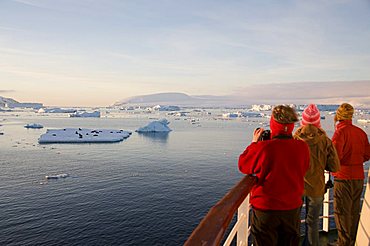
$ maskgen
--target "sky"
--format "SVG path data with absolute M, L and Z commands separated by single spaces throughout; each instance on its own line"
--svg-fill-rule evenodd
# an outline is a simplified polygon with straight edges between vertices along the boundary
M 69 106 L 107 106 L 128 97 L 139 95 L 164 92 L 181 92 L 193 95 L 213 95 L 217 96 L 234 95 L 247 97 L 262 89 L 266 90 L 284 87 L 288 92 L 292 84 L 299 84 L 302 91 L 310 90 L 317 85 L 330 82 L 333 87 L 340 80 L 344 92 L 353 89 L 353 81 L 362 81 L 361 97 L 370 96 L 370 0 L 292 0 L 288 1 L 232 0 L 65 0 L 0 0 L 0 96 L 13 98 L 22 102 L 41 102 L 46 105 Z M 317 90 L 312 98 L 320 98 L 328 93 Z

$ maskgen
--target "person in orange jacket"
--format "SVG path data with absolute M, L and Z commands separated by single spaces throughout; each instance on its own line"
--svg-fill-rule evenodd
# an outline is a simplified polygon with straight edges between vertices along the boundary
M 332 140 L 337 151 L 340 162 L 340 171 L 333 173 L 334 179 L 334 212 L 336 225 L 338 232 L 338 238 L 337 245 L 350 246 L 355 245 L 357 231 L 360 214 L 360 200 L 363 189 L 364 181 L 364 174 L 363 163 L 370 159 L 370 147 L 367 134 L 360 128 L 352 124 L 352 118 L 354 113 L 354 109 L 349 103 L 343 103 L 337 110 L 334 120 L 335 122 L 335 131 Z

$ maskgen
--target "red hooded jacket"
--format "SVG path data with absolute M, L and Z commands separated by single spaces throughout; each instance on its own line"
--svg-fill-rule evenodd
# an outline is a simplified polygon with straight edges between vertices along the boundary
M 254 208 L 262 210 L 290 210 L 298 208 L 302 205 L 302 197 L 304 190 L 304 177 L 309 167 L 309 147 L 304 141 L 293 139 L 290 135 L 274 136 L 273 140 L 261 141 L 250 144 L 240 156 L 238 164 L 240 171 L 245 174 L 256 174 L 258 181 L 251 192 L 251 203 Z
M 370 148 L 369 141 L 367 135 L 363 130 L 358 127 L 353 125 L 351 120 L 344 120 L 339 122 L 337 126 L 333 136 L 332 141 L 337 151 L 340 162 L 340 170 L 332 175 L 338 179 L 352 180 L 357 179 L 364 179 L 363 163 L 370 159 Z

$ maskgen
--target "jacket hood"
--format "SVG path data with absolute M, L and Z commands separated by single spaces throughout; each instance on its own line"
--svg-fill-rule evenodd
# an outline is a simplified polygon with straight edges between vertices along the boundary
M 302 126 L 299 128 L 297 130 L 294 135 L 296 137 L 303 140 L 309 145 L 317 144 L 321 139 L 322 137 L 326 137 L 326 134 L 324 130 L 313 125 L 309 124 L 309 125 Z

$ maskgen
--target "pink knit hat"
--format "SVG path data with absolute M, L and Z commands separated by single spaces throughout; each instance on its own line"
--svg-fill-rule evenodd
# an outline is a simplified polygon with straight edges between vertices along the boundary
M 311 124 L 319 128 L 321 127 L 320 120 L 320 113 L 316 105 L 314 104 L 309 104 L 304 110 L 302 114 L 302 118 L 301 125 L 306 125 Z

